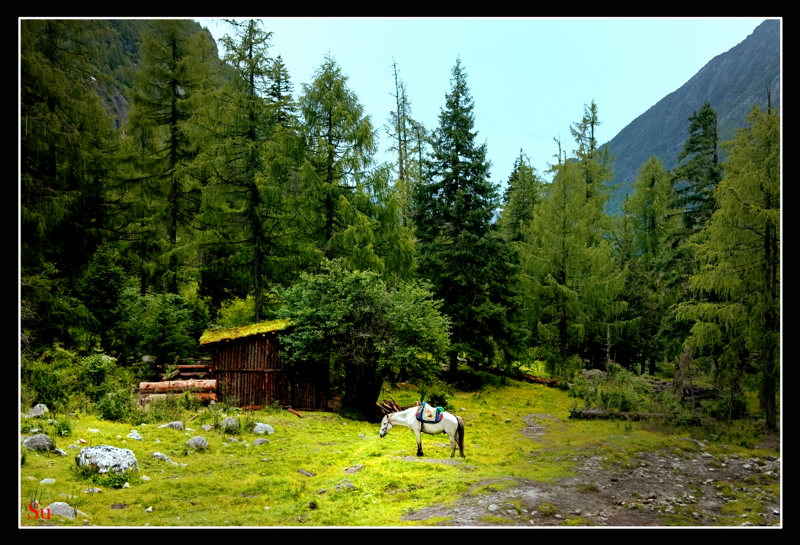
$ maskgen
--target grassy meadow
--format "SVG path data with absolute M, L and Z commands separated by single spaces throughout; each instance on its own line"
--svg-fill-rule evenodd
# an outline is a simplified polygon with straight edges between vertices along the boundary
M 396 527 L 434 524 L 439 521 L 409 522 L 402 520 L 408 510 L 453 500 L 497 478 L 520 477 L 546 482 L 571 475 L 579 453 L 602 450 L 609 460 L 623 460 L 638 451 L 665 448 L 692 449 L 694 444 L 671 435 L 649 430 L 647 424 L 618 421 L 570 421 L 569 412 L 576 402 L 565 391 L 507 380 L 506 384 L 475 392 L 456 392 L 450 401 L 454 412 L 465 418 L 465 457 L 451 464 L 447 435 L 423 436 L 424 458 L 417 459 L 414 433 L 398 425 L 384 439 L 378 436 L 379 425 L 325 412 L 302 412 L 302 418 L 281 409 L 245 411 L 220 405 L 178 413 L 187 430 L 159 428 L 159 423 L 132 424 L 100 420 L 90 415 L 53 416 L 22 420 L 22 435 L 37 427 L 50 436 L 68 456 L 21 449 L 19 523 L 23 527 L 58 526 L 138 527 Z M 79 447 L 104 444 L 133 450 L 141 472 L 128 478 L 126 488 L 120 479 L 94 477 L 79 471 L 74 461 Z M 54 516 L 49 519 L 34 518 L 27 505 L 36 498 L 42 507 L 57 501 L 66 502 L 86 515 L 70 519 Z M 533 439 L 522 434 L 526 416 L 535 414 L 555 417 L 538 421 L 548 427 L 543 435 Z M 203 431 L 202 424 L 218 424 L 226 415 L 241 418 L 241 432 L 232 435 L 218 429 Z M 412 405 L 419 397 L 414 388 L 386 390 L 382 398 L 392 397 L 401 405 Z M 206 451 L 193 451 L 185 442 L 198 434 L 210 443 Z M 259 436 L 251 430 L 255 422 L 270 424 L 276 432 Z M 168 455 L 178 466 L 153 457 L 154 451 Z M 143 436 L 141 441 L 126 437 L 134 428 Z M 260 436 L 269 439 L 265 444 L 253 445 Z M 93 487 L 103 490 L 97 493 L 85 492 Z

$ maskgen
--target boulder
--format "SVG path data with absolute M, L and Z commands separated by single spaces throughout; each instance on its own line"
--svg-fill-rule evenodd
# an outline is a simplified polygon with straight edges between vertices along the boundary
M 188 440 L 186 443 L 189 447 L 199 451 L 205 450 L 208 446 L 208 442 L 204 437 L 200 436 L 195 436 Z
M 170 428 L 182 431 L 184 430 L 184 426 L 182 422 L 178 421 L 174 421 L 164 424 L 160 425 L 159 428 Z
M 23 442 L 23 446 L 27 448 L 32 450 L 43 451 L 49 451 L 55 449 L 54 445 L 52 441 L 47 435 L 42 434 L 38 434 L 31 437 L 26 438 Z
M 67 518 L 73 519 L 77 516 L 88 517 L 87 514 L 80 511 L 64 502 L 55 502 L 45 507 L 45 512 L 49 511 L 50 515 L 56 515 Z
M 104 473 L 111 472 L 122 473 L 130 471 L 139 471 L 138 464 L 135 455 L 131 450 L 119 448 L 107 445 L 90 446 L 82 448 L 76 458 L 76 463 L 79 468 L 88 468 L 98 473 Z
M 27 412 L 24 416 L 27 417 L 36 417 L 41 416 L 49 412 L 49 408 L 45 405 L 40 403 L 36 405 Z

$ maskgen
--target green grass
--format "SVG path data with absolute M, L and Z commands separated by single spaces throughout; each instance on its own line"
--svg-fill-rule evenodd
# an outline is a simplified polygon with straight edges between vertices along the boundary
M 68 456 L 24 450 L 20 484 L 20 525 L 167 527 L 225 526 L 272 527 L 374 527 L 427 526 L 432 521 L 412 522 L 402 520 L 408 510 L 455 500 L 460 496 L 488 492 L 517 477 L 549 482 L 572 474 L 579 457 L 602 450 L 610 462 L 635 461 L 635 452 L 664 448 L 677 452 L 692 448 L 692 443 L 627 422 L 571 421 L 568 414 L 573 402 L 565 392 L 539 385 L 510 382 L 508 386 L 480 392 L 457 392 L 451 401 L 455 412 L 464 418 L 466 427 L 465 459 L 449 465 L 450 446 L 446 435 L 423 436 L 425 458 L 417 459 L 414 435 L 404 427 L 396 427 L 385 438 L 378 438 L 378 424 L 346 419 L 330 412 L 304 412 L 303 418 L 275 409 L 243 413 L 232 409 L 224 414 L 240 416 L 244 425 L 239 435 L 201 429 L 200 424 L 218 422 L 225 416 L 206 409 L 185 413 L 183 423 L 194 431 L 177 431 L 151 423 L 134 426 L 84 415 L 70 419 L 68 426 L 60 419 L 59 429 L 71 428 L 68 436 L 59 436 L 45 419 L 24 423 L 24 431 L 38 424 Z M 74 465 L 80 438 L 88 445 L 106 444 L 133 450 L 141 470 L 126 489 L 100 485 L 101 493 L 89 494 L 84 490 L 98 485 Z M 34 497 L 44 507 L 55 501 L 65 501 L 89 516 L 72 520 L 56 517 L 49 520 L 29 519 L 27 506 Z M 553 416 L 537 421 L 548 428 L 536 440 L 523 436 L 524 418 L 532 414 Z M 276 431 L 265 445 L 252 445 L 259 436 L 251 431 L 253 422 L 269 423 Z M 402 405 L 414 402 L 414 391 L 394 389 L 383 393 Z M 197 434 L 206 438 L 210 447 L 201 453 L 185 448 L 186 441 Z M 169 455 L 178 467 L 152 457 L 153 451 Z M 134 428 L 144 437 L 142 442 L 125 437 Z M 43 478 L 56 479 L 54 484 L 39 484 Z M 345 471 L 356 466 L 363 466 L 358 472 Z

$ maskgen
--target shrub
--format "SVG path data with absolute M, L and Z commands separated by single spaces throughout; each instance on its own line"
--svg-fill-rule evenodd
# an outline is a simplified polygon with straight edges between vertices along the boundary
M 45 350 L 36 358 L 25 354 L 21 359 L 21 385 L 22 403 L 24 407 L 30 407 L 37 403 L 44 403 L 50 410 L 57 411 L 64 410 L 68 403 L 71 392 L 75 390 L 77 382 L 77 355 L 56 345 Z
M 97 403 L 97 407 L 98 415 L 103 419 L 113 421 L 125 421 L 135 414 L 135 402 L 133 394 L 129 387 L 121 386 L 107 392 L 101 397 Z

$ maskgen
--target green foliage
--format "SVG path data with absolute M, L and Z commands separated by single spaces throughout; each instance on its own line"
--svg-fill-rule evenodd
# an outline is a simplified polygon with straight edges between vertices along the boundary
M 245 298 L 236 298 L 223 303 L 219 310 L 216 324 L 224 328 L 230 328 L 244 326 L 253 323 L 255 312 L 255 301 L 253 296 L 249 295 Z
M 43 351 L 40 356 L 23 355 L 21 359 L 21 385 L 23 406 L 30 407 L 39 403 L 46 404 L 51 411 L 61 411 L 67 406 L 70 396 L 75 390 L 78 384 L 76 362 L 79 358 L 73 353 L 57 345 Z
M 131 387 L 123 385 L 118 386 L 104 393 L 97 403 L 97 411 L 99 416 L 104 420 L 117 421 L 128 421 L 135 413 L 135 397 Z
M 647 412 L 651 411 L 654 397 L 653 389 L 649 382 L 643 377 L 634 375 L 629 371 L 613 363 L 608 366 L 608 370 L 603 378 L 588 379 L 580 374 L 574 378 L 569 391 L 571 396 L 582 399 L 588 408 L 627 412 L 630 411 Z
M 466 73 L 459 58 L 452 70 L 451 87 L 445 98 L 445 106 L 439 115 L 439 125 L 432 138 L 432 151 L 426 164 L 424 182 L 416 185 L 413 200 L 414 219 L 421 276 L 430 282 L 432 291 L 443 301 L 442 311 L 452 319 L 453 351 L 450 356 L 452 373 L 456 370 L 458 352 L 465 353 L 478 366 L 489 366 L 500 360 L 509 359 L 517 341 L 511 319 L 515 290 L 512 251 L 492 225 L 498 201 L 497 187 L 489 180 L 489 163 L 486 158 L 486 144 L 477 144 L 474 129 L 474 106 L 466 80 Z
M 187 299 L 180 295 L 166 293 L 141 295 L 134 290 L 128 289 L 123 294 L 122 313 L 123 319 L 118 325 L 118 333 L 123 342 L 123 352 L 127 357 L 132 358 L 143 355 L 151 355 L 154 359 L 153 365 L 174 363 L 177 358 L 187 357 L 196 347 L 200 329 L 208 324 L 196 322 L 195 310 Z M 144 379 L 153 378 L 156 371 L 154 367 L 141 369 Z
M 408 380 L 424 380 L 437 372 L 448 347 L 448 320 L 438 312 L 438 304 L 424 287 L 412 285 L 391 289 L 373 272 L 347 270 L 339 260 L 323 263 L 324 272 L 316 275 L 304 274 L 297 283 L 282 294 L 287 304 L 282 317 L 289 318 L 294 326 L 281 338 L 290 360 L 297 362 L 317 362 L 332 364 L 344 386 L 343 410 L 370 413 L 385 378 L 401 376 Z

